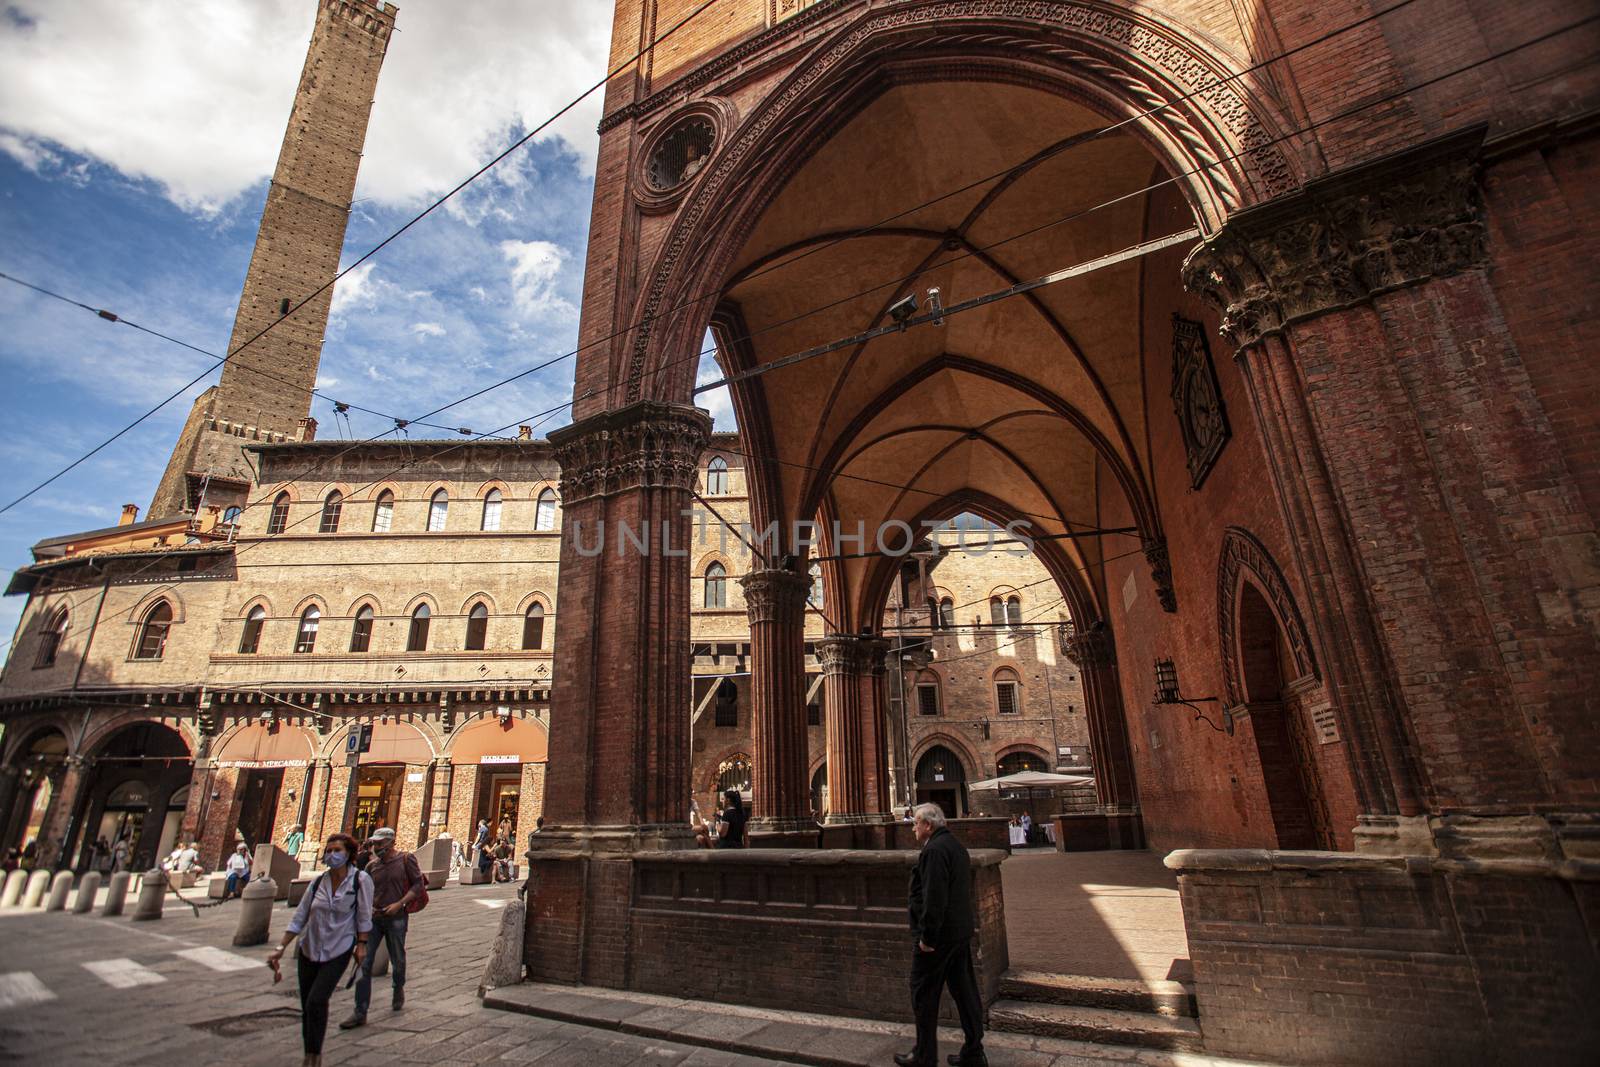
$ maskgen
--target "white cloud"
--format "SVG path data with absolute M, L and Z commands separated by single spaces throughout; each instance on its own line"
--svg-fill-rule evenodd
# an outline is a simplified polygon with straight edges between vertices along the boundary
M 716 431 L 737 431 L 737 426 L 728 386 L 722 386 L 697 395 L 694 399 L 695 404 L 711 413 Z M 724 378 L 724 372 L 717 362 L 715 351 L 711 350 L 712 340 L 708 333 L 705 339 L 706 354 L 702 356 L 697 370 L 696 385 L 701 386 Z
M 380 280 L 374 280 L 371 276 L 377 263 L 370 261 L 351 270 L 336 282 L 330 305 L 330 318 L 337 319 L 351 311 L 373 307 L 377 304 L 382 291 L 388 284 Z
M 514 304 L 519 313 L 528 318 L 570 317 L 577 315 L 574 306 L 555 291 L 565 257 L 563 250 L 551 242 L 539 240 L 527 241 L 507 240 L 500 243 L 502 253 L 511 265 L 510 277 Z
M 411 325 L 410 329 L 419 339 L 423 337 L 443 337 L 447 331 L 441 324 L 434 322 L 419 322 Z
M 194 0 L 178 8 L 113 0 L 12 0 L 0 27 L 0 147 L 31 169 L 48 166 L 56 146 L 99 160 L 132 178 L 152 180 L 184 210 L 208 215 L 270 175 L 289 116 L 316 8 L 309 0 L 253 0 L 252 4 Z M 402 5 L 376 94 L 357 193 L 393 204 L 413 204 L 444 192 L 604 75 L 612 6 L 602 3 L 530 4 L 516 0 L 482 0 L 469 6 L 442 3 Z M 602 96 L 596 91 L 545 135 L 564 137 L 592 168 Z

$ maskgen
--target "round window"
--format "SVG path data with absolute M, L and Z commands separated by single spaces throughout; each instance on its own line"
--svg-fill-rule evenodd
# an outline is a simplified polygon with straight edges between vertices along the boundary
M 704 165 L 711 152 L 715 131 L 710 120 L 696 117 L 685 120 L 659 141 L 649 161 L 646 175 L 649 185 L 656 191 L 667 191 L 692 178 Z

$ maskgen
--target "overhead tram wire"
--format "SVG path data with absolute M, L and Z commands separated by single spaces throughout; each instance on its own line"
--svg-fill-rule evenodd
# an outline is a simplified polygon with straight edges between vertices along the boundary
M 1137 121 L 1154 115 L 1166 109 L 1189 100 L 1246 75 L 1257 72 L 1277 62 L 1406 7 L 1418 0 L 1401 0 L 1397 3 L 1327 32 L 1292 48 L 1228 75 L 1221 76 L 1201 87 L 1180 95 L 1153 108 L 1149 108 L 1104 127 L 1076 136 L 1003 170 L 895 214 L 797 255 L 777 262 L 752 274 L 746 281 L 800 261 L 814 254 L 835 246 L 839 243 L 863 235 L 908 215 L 979 186 L 1036 165 L 1067 149 L 1105 135 Z M 538 127 L 490 161 L 472 175 L 338 274 L 334 279 L 290 309 L 290 315 L 381 249 L 473 181 L 519 148 L 617 73 L 624 69 L 710 6 L 716 0 L 706 0 L 699 7 L 625 62 Z M 567 358 L 572 358 L 588 348 L 599 345 L 640 327 L 721 294 L 719 288 L 699 295 L 585 344 L 570 352 L 518 373 L 432 411 L 421 417 L 427 418 L 550 366 Z M 138 425 L 205 376 L 201 375 L 113 436 L 44 482 L 0 508 L 3 513 L 71 470 Z M 280 318 L 221 360 L 225 363 L 276 325 Z M 816 313 L 833 305 L 827 305 L 810 313 Z M 769 327 L 773 328 L 786 323 L 779 323 Z M 1238 158 L 1241 153 L 1226 158 Z M 714 349 L 699 354 L 705 355 Z
M 532 140 L 588 97 L 719 0 L 704 0 L 685 16 L 607 73 L 603 77 L 443 195 L 434 201 L 347 266 L 341 269 L 328 281 L 290 307 L 288 311 L 221 358 L 219 366 L 228 364 L 239 354 L 307 304 L 329 290 L 341 279 L 431 214 L 484 174 Z M 1 515 L 63 476 L 142 423 L 213 372 L 217 367 L 210 367 L 95 447 L 20 496 L 0 507 Z
M 1467 72 L 1528 48 L 1536 46 L 1554 38 L 1576 30 L 1600 20 L 1600 12 L 1555 29 L 1515 45 L 1487 55 L 1479 59 L 1391 93 L 1345 110 L 1284 134 L 1279 137 L 1255 146 L 1245 152 L 1238 152 L 1220 158 L 1212 163 L 1207 164 L 1154 183 L 1144 188 L 1126 193 L 1074 213 L 1064 218 L 1040 225 L 1025 233 L 1019 234 L 987 247 L 992 248 L 999 244 L 1008 242 L 1052 226 L 1058 225 L 1100 209 L 1178 181 L 1182 178 L 1194 175 L 1233 159 L 1239 158 L 1244 155 L 1284 141 L 1292 137 L 1299 136 L 1331 123 L 1344 120 L 1362 111 L 1385 104 L 1451 78 Z M 573 405 L 580 400 L 596 395 L 597 390 L 591 389 L 580 396 L 576 395 L 563 402 L 527 418 L 529 422 L 546 419 Z M 476 441 L 494 437 L 503 431 L 520 424 L 521 420 L 492 431 L 477 435 L 470 441 L 461 442 L 451 445 L 446 452 Z M 663 364 L 657 371 L 686 363 L 692 359 L 697 361 L 700 357 L 716 350 L 712 348 L 693 356 Z M 945 262 L 953 262 L 973 253 L 965 253 Z M 763 372 L 763 368 L 758 368 L 749 376 L 754 377 Z M 371 441 L 363 441 L 352 444 L 351 448 L 358 447 Z M 253 507 L 264 502 L 264 498 L 247 505 Z M 569 357 L 575 353 L 568 353 L 566 357 L 558 357 L 550 362 Z M 308 515 L 292 525 L 305 521 L 312 516 Z M 454 405 L 446 405 L 445 408 L 436 409 L 432 414 Z M 362 488 L 367 488 L 378 483 L 374 482 Z M 888 286 L 878 286 L 868 292 Z M 402 470 L 411 464 L 406 464 L 398 469 Z M 915 277 L 922 272 L 917 272 L 909 277 Z M 695 13 L 707 6 L 703 4 Z M 762 331 L 752 331 L 751 336 Z M 696 393 L 705 391 L 697 388 Z M 925 490 L 912 490 L 920 492 L 928 492 Z M 815 314 L 816 310 L 805 314 Z M 708 4 L 715 0 L 706 0 Z M 294 479 L 285 479 L 280 481 L 296 480 Z M 252 546 L 246 546 L 241 552 Z M 913 489 L 913 487 L 902 487 L 908 489 Z M 1052 521 L 1058 521 L 1052 516 Z M 897 282 L 888 284 L 902 284 Z M 714 385 L 706 388 L 714 388 Z

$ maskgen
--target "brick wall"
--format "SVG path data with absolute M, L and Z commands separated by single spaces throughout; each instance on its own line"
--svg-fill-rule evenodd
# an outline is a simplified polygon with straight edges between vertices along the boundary
M 1600 988 L 1600 968 L 1593 949 L 1596 890 L 1592 874 L 1566 879 L 1431 868 L 1416 861 L 1360 859 L 1348 855 L 1178 851 L 1167 862 L 1177 870 L 1207 1050 L 1302 1063 L 1415 1064 L 1505 1063 L 1588 1064 L 1600 1053 L 1600 1022 L 1591 1007 L 1595 988 Z
M 903 1019 L 911 950 L 906 914 L 907 882 L 917 858 L 912 853 L 764 850 L 635 853 L 625 858 L 585 859 L 542 852 L 532 854 L 529 919 L 524 954 L 532 978 L 585 983 L 706 999 L 849 1015 Z M 974 899 L 979 921 L 975 963 L 985 1003 L 996 998 L 1000 974 L 1008 967 L 999 863 L 1005 852 L 973 852 Z M 581 967 L 575 950 L 580 929 L 585 936 Z

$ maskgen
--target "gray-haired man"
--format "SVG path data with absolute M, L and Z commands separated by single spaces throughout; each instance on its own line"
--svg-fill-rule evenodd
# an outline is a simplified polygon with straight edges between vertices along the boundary
M 923 849 L 911 878 L 909 904 L 911 927 L 916 940 L 910 983 L 917 1036 L 917 1046 L 909 1053 L 894 1055 L 895 1062 L 903 1067 L 936 1067 L 938 1012 L 943 989 L 948 985 L 959 1015 L 965 1041 L 959 1053 L 948 1056 L 948 1062 L 959 1067 L 985 1067 L 987 1061 L 982 1045 L 982 1006 L 971 956 L 971 940 L 976 930 L 968 850 L 946 829 L 944 813 L 936 804 L 922 804 L 914 810 L 914 833 Z

